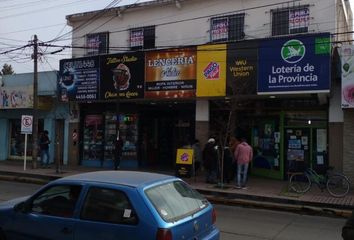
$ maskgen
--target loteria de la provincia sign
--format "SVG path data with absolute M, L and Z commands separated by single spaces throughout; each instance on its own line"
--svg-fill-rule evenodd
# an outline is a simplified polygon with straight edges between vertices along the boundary
M 310 93 L 329 92 L 330 86 L 330 41 L 329 34 L 317 34 L 319 35 L 296 36 L 289 38 L 284 38 L 273 40 L 266 40 L 261 43 L 259 50 L 259 62 L 258 83 L 257 90 L 258 94 L 266 94 L 305 93 Z

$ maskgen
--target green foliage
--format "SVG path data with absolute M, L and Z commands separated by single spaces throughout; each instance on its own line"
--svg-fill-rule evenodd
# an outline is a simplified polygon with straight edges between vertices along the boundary
M 0 73 L 0 76 L 5 75 L 10 75 L 14 74 L 14 71 L 11 65 L 10 64 L 6 64 L 6 62 L 3 66 L 3 67 Z

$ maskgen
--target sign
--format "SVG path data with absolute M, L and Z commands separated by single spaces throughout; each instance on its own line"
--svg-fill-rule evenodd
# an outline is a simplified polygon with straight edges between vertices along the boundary
M 133 47 L 143 47 L 144 45 L 144 30 L 143 28 L 141 29 L 131 30 L 130 35 L 130 46 Z
M 86 39 L 87 55 L 95 55 L 108 53 L 108 33 L 104 32 L 106 33 L 96 33 L 87 35 Z
M 192 173 L 193 155 L 194 152 L 193 149 L 187 149 L 189 148 L 185 149 L 177 149 L 176 164 L 176 175 L 180 177 L 191 177 Z
M 101 56 L 100 61 L 101 76 L 100 89 L 100 96 L 101 100 L 116 99 L 119 91 L 119 97 L 123 99 L 129 99 L 144 98 L 144 55 L 140 52 L 135 53 L 130 53 L 109 55 Z
M 289 15 L 289 27 L 290 31 L 294 29 L 300 29 L 309 27 L 310 13 L 308 8 L 300 8 L 302 9 L 298 9 L 290 10 Z
M 99 57 L 86 57 L 84 58 L 68 59 L 60 60 L 60 66 L 58 87 L 59 99 L 64 102 L 71 101 L 91 101 L 98 100 L 99 96 L 98 88 L 100 80 L 99 71 Z
M 341 76 L 342 82 L 342 99 L 341 104 L 342 108 L 354 108 L 354 55 L 354 46 L 352 45 L 343 45 L 341 49 L 341 66 L 342 78 Z
M 33 116 L 29 115 L 22 115 L 21 118 L 21 134 L 32 134 L 33 120 Z
M 226 74 L 226 44 L 220 44 L 216 45 L 211 45 L 199 46 L 197 52 L 197 97 L 216 96 L 225 96 Z
M 252 94 L 256 94 L 257 90 L 257 83 L 258 61 L 258 51 L 259 43 L 256 41 L 242 41 L 244 42 L 234 43 L 228 44 L 227 59 L 227 82 L 226 93 L 228 96 L 245 94 L 243 95 Z
M 216 19 L 212 19 L 211 26 L 211 39 L 212 41 L 216 41 L 227 40 L 228 38 L 228 31 L 229 27 L 228 18 L 218 18 Z
M 147 52 L 145 56 L 145 98 L 180 98 L 195 97 L 196 87 L 196 67 L 197 63 L 196 48 L 186 48 L 184 49 L 173 49 L 162 51 Z
M 330 49 L 330 34 L 322 34 L 320 35 L 306 35 L 283 38 L 272 40 L 274 39 L 263 40 L 260 45 L 259 52 L 258 90 L 258 94 L 278 94 L 301 93 L 328 93 L 330 88 Z
M 0 109 L 16 109 L 29 108 L 33 108 L 33 88 L 32 84 L 27 86 L 12 86 L 0 87 Z

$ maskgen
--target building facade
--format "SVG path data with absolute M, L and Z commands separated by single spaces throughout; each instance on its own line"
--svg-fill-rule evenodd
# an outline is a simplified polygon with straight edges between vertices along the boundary
M 2 77 L 0 89 L 0 135 L 2 136 L 0 142 L 0 160 L 16 160 L 23 161 L 26 154 L 27 160 L 32 160 L 32 134 L 28 134 L 27 145 L 25 141 L 25 134 L 21 133 L 22 125 L 21 120 L 24 115 L 33 116 L 33 73 L 23 73 L 25 74 L 6 75 Z M 63 140 L 68 138 L 69 114 L 67 105 L 57 101 L 57 82 L 58 74 L 55 70 L 48 72 L 42 72 L 38 73 L 38 135 L 45 130 L 48 131 L 51 142 L 49 148 L 50 162 L 52 163 L 59 159 L 64 165 L 68 163 L 67 141 Z
M 117 128 L 124 141 L 122 165 L 129 167 L 149 166 L 174 167 L 176 149 L 189 143 L 196 138 L 204 144 L 210 135 L 222 139 L 226 132 L 246 137 L 254 147 L 255 155 L 252 166 L 252 173 L 273 178 L 284 179 L 293 162 L 300 162 L 320 170 L 331 164 L 353 178 L 354 174 L 350 160 L 353 156 L 349 145 L 351 140 L 351 109 L 342 110 L 340 103 L 341 95 L 338 47 L 351 41 L 352 14 L 349 2 L 345 0 L 268 1 L 172 0 L 147 2 L 67 16 L 68 24 L 74 28 L 72 35 L 73 58 L 62 60 L 60 66 L 59 97 L 70 105 L 70 111 L 77 113 L 68 126 L 70 134 L 78 132 L 80 145 L 69 141 L 69 158 L 79 164 L 95 166 L 108 166 L 112 164 Z

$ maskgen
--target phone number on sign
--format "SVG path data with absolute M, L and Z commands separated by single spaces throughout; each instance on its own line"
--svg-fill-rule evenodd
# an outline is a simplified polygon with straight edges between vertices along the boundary
M 76 100 L 95 100 L 96 98 L 96 94 L 78 94 L 80 95 L 76 95 Z

